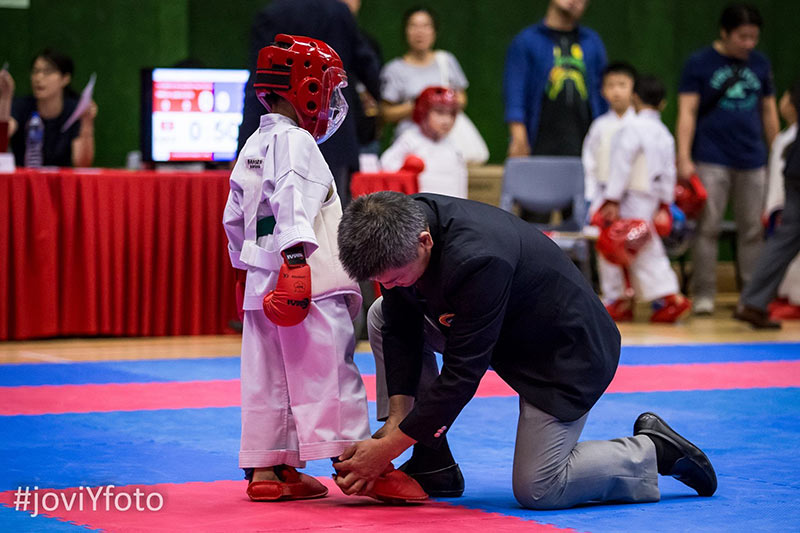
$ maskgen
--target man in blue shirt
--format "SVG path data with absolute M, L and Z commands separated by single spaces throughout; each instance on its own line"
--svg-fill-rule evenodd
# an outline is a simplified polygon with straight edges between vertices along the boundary
M 607 106 L 600 93 L 602 73 L 607 63 L 605 48 L 598 34 L 592 30 L 578 25 L 589 0 L 551 0 L 543 21 L 523 29 L 514 39 L 509 47 L 506 59 L 504 78 L 505 119 L 510 131 L 509 157 L 533 155 L 565 155 L 580 156 L 582 143 L 592 119 L 606 111 Z
M 779 124 L 770 63 L 766 56 L 754 50 L 758 42 L 762 18 L 754 7 L 742 4 L 731 4 L 723 11 L 720 21 L 720 38 L 710 46 L 695 52 L 685 63 L 679 87 L 679 105 L 677 129 L 678 177 L 685 179 L 696 173 L 708 191 L 708 199 L 700 220 L 697 237 L 692 253 L 694 267 L 691 281 L 695 314 L 711 314 L 714 309 L 719 229 L 730 194 L 732 199 L 737 231 L 737 257 L 740 276 L 745 284 L 750 280 L 762 243 L 761 215 L 765 191 L 767 150 L 764 141 L 770 144 L 778 132 Z

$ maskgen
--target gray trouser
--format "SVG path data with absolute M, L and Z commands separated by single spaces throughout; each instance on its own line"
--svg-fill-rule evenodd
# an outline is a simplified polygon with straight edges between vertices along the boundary
M 626 437 L 607 441 L 591 441 L 577 442 L 588 417 L 588 413 L 576 421 L 564 422 L 537 408 L 520 397 L 520 411 L 515 448 L 513 470 L 513 489 L 515 497 L 523 507 L 540 510 L 566 508 L 590 501 L 649 502 L 659 501 L 655 447 L 647 436 Z M 380 297 L 371 307 L 368 314 L 368 327 L 369 339 L 376 362 L 378 418 L 388 416 L 388 401 L 383 356 L 381 327 L 384 323 Z M 421 389 L 430 385 L 438 374 L 433 350 L 441 351 L 444 345 L 444 337 L 434 325 L 425 323 L 425 357 L 420 385 Z
M 714 298 L 716 291 L 716 270 L 718 255 L 718 240 L 720 229 L 729 197 L 731 198 L 733 211 L 737 232 L 737 260 L 739 272 L 745 285 L 750 280 L 762 245 L 763 237 L 761 218 L 766 190 L 766 172 L 764 167 L 748 170 L 739 170 L 719 165 L 706 163 L 697 163 L 698 176 L 708 191 L 708 198 L 699 223 L 698 232 L 692 251 L 693 270 L 691 280 L 691 289 L 694 297 L 707 298 Z
M 759 259 L 751 280 L 744 288 L 741 295 L 741 299 L 744 304 L 766 311 L 767 306 L 776 295 L 780 284 L 789 265 L 800 250 L 800 184 L 787 180 L 785 189 L 786 195 L 781 224 L 777 228 L 773 236 L 768 239 L 764 248 L 764 252 Z

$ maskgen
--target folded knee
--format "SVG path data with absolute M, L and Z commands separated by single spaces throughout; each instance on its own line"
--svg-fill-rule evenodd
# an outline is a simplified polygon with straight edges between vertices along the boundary
M 558 500 L 561 491 L 556 478 L 537 479 L 532 476 L 523 474 L 515 474 L 513 481 L 513 491 L 515 498 L 522 507 L 535 510 L 559 509 Z

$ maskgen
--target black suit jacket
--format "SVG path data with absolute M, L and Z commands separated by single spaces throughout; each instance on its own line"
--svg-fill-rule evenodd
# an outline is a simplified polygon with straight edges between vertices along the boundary
M 449 427 L 473 395 L 489 366 L 528 402 L 564 421 L 574 421 L 588 412 L 605 390 L 615 374 L 620 355 L 620 337 L 617 327 L 585 278 L 565 254 L 548 237 L 514 215 L 482 203 L 431 194 L 414 195 L 426 213 L 434 244 L 429 265 L 414 287 L 398 287 L 383 291 L 383 344 L 389 394 L 416 395 L 419 380 L 425 314 L 446 334 L 442 373 L 428 390 L 423 392 L 399 428 L 419 442 L 436 447 L 439 441 L 435 434 L 442 426 Z
M 349 78 L 348 85 L 343 92 L 350 108 L 360 105 L 355 90 L 356 79 L 360 80 L 374 97 L 379 100 L 379 81 L 380 63 L 377 55 L 358 29 L 355 19 L 345 4 L 339 0 L 275 0 L 258 13 L 252 28 L 250 56 L 251 76 L 245 91 L 244 115 L 239 134 L 239 151 L 247 139 L 259 127 L 259 118 L 266 111 L 255 95 L 253 84 L 259 50 L 273 42 L 276 35 L 280 33 L 305 36 L 322 40 L 332 47 L 339 54 Z M 357 170 L 359 149 L 354 113 L 349 113 L 339 130 L 319 147 L 329 166 L 335 174 L 342 168 Z

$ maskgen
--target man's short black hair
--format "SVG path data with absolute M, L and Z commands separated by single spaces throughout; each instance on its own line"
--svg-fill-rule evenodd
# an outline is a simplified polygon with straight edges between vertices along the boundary
M 635 68 L 630 63 L 622 61 L 617 61 L 608 64 L 603 72 L 603 79 L 610 74 L 621 74 L 629 76 L 633 80 L 635 80 L 637 76 L 637 72 Z
M 391 269 L 403 267 L 409 264 L 418 257 L 418 246 L 420 234 L 428 229 L 427 219 L 419 203 L 409 196 L 398 192 L 382 191 L 354 199 L 344 211 L 338 230 L 339 259 L 350 277 L 358 281 L 373 279 Z
M 637 77 L 634 84 L 634 92 L 644 104 L 656 108 L 660 106 L 666 95 L 665 87 L 662 81 L 654 75 L 650 74 L 644 74 Z
M 749 4 L 743 3 L 733 3 L 726 6 L 721 15 L 720 20 L 720 28 L 729 33 L 742 25 L 751 24 L 761 28 L 763 24 L 763 20 L 760 13 L 757 8 Z

